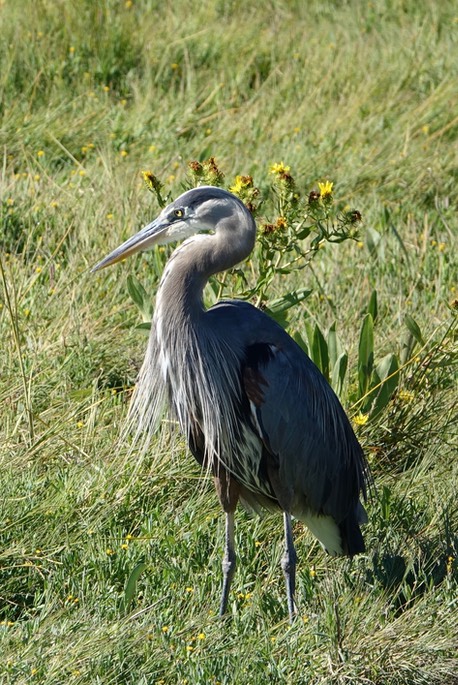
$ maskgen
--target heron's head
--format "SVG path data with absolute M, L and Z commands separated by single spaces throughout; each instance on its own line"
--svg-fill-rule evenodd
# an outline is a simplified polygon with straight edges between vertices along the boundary
M 118 247 L 93 267 L 92 272 L 118 262 L 137 252 L 150 249 L 156 245 L 161 245 L 184 239 L 198 232 L 215 232 L 229 220 L 244 217 L 251 223 L 250 228 L 254 228 L 254 223 L 248 211 L 240 200 L 231 193 L 220 188 L 211 186 L 202 186 L 186 192 L 162 210 L 157 218 Z

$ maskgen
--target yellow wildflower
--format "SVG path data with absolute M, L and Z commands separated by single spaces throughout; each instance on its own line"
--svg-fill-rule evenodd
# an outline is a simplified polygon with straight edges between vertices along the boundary
M 369 416 L 368 414 L 364 414 L 361 412 L 359 412 L 358 415 L 353 418 L 353 423 L 358 426 L 363 426 L 368 422 Z
M 318 185 L 321 197 L 325 198 L 331 195 L 332 193 L 333 186 L 333 182 L 327 181 L 323 182 L 319 182 Z
M 121 150 L 120 153 L 121 157 L 127 157 L 128 155 L 128 151 L 126 150 Z
M 205 633 L 202 632 L 198 634 L 197 639 L 202 641 L 203 640 L 204 640 L 206 636 Z
M 270 169 L 270 173 L 277 175 L 288 173 L 290 170 L 290 166 L 285 165 L 283 162 L 279 162 L 281 163 L 275 163 L 271 165 Z
M 414 393 L 410 391 L 406 390 L 400 390 L 398 394 L 399 399 L 403 402 L 407 403 L 411 403 L 414 399 Z
M 241 192 L 244 189 L 252 185 L 252 176 L 247 176 L 237 175 L 235 179 L 234 184 L 229 188 L 230 192 L 237 194 Z
M 43 150 L 39 150 L 37 153 L 37 157 L 39 157 L 39 158 L 44 156 L 44 154 L 45 154 Z

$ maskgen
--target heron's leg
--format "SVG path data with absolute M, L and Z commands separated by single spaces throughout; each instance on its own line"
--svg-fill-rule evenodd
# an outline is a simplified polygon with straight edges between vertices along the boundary
M 239 495 L 239 486 L 220 464 L 215 475 L 215 485 L 223 509 L 225 513 L 225 539 L 224 554 L 222 563 L 223 577 L 223 583 L 219 615 L 223 616 L 226 612 L 231 582 L 235 572 L 236 564 L 234 524 L 234 515 Z
M 219 615 L 223 616 L 226 612 L 230 588 L 235 571 L 236 565 L 236 560 L 234 534 L 234 511 L 230 511 L 225 513 L 225 522 L 226 526 L 225 531 L 225 547 L 222 565 L 223 575 L 223 583 L 220 607 Z
M 290 623 L 293 623 L 296 615 L 296 608 L 294 600 L 295 590 L 296 562 L 297 558 L 293 540 L 291 517 L 289 512 L 283 511 L 284 520 L 285 542 L 285 550 L 281 560 L 282 569 L 285 577 L 288 607 Z

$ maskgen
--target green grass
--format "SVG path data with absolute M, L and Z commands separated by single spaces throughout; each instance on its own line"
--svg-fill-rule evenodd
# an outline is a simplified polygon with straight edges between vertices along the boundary
M 207 2 L 32 2 L 5 0 L 0 12 L 1 221 L 0 354 L 0 490 L 0 679 L 2 683 L 200 683 L 346 683 L 403 684 L 456 683 L 458 664 L 458 557 L 457 362 L 456 306 L 458 273 L 456 84 L 458 80 L 458 14 L 454 3 L 400 1 L 331 3 L 276 0 L 251 5 L 234 0 Z M 140 170 L 152 168 L 174 197 L 187 181 L 187 161 L 215 156 L 230 185 L 236 174 L 252 174 L 266 199 L 260 219 L 273 220 L 270 165 L 281 160 L 290 165 L 300 192 L 305 195 L 322 179 L 332 179 L 338 201 L 362 211 L 361 242 L 325 246 L 309 269 L 276 281 L 277 295 L 296 287 L 311 287 L 314 293 L 290 316 L 290 330 L 304 334 L 307 321 L 326 331 L 333 322 L 349 354 L 349 372 L 341 398 L 352 418 L 357 416 L 358 348 L 361 324 L 374 288 L 379 298 L 374 336 L 376 360 L 391 352 L 400 355 L 407 338 L 406 315 L 416 320 L 424 340 L 401 373 L 399 391 L 380 415 L 357 428 L 377 485 L 368 507 L 367 554 L 352 561 L 328 559 L 299 523 L 295 530 L 299 558 L 298 599 L 301 620 L 288 627 L 280 559 L 282 551 L 282 517 L 251 518 L 241 510 L 237 517 L 238 568 L 230 601 L 231 620 L 217 620 L 223 523 L 211 483 L 204 481 L 180 438 L 165 427 L 146 457 L 135 459 L 118 438 L 147 338 L 135 328 L 141 319 L 127 292 L 126 277 L 134 272 L 153 297 L 157 283 L 153 254 L 93 276 L 87 269 L 153 216 L 158 209 L 142 183 Z M 146 564 L 134 586 L 131 574 L 141 561 Z

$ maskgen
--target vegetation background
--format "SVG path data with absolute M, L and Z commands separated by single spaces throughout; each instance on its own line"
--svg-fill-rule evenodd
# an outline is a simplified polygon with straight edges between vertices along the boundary
M 380 0 L 375 2 L 278 0 L 254 3 L 231 0 L 161 2 L 154 0 L 0 0 L 1 223 L 0 358 L 1 433 L 0 438 L 0 681 L 9 683 L 163 683 L 458 683 L 458 514 L 456 298 L 457 294 L 458 10 L 452 0 Z M 231 621 L 217 620 L 223 525 L 215 495 L 178 438 L 164 431 L 143 460 L 131 459 L 117 438 L 146 341 L 125 280 L 134 272 L 154 301 L 158 253 L 144 256 L 94 276 L 87 269 L 156 214 L 158 207 L 141 182 L 141 169 L 152 169 L 175 197 L 188 176 L 187 162 L 215 156 L 230 185 L 236 174 L 251 174 L 265 199 L 260 215 L 275 221 L 270 166 L 281 161 L 290 166 L 303 197 L 328 178 L 341 205 L 358 208 L 363 217 L 360 241 L 325 246 L 310 268 L 274 282 L 278 295 L 299 284 L 314 291 L 290 316 L 290 330 L 305 335 L 307 322 L 325 332 L 334 324 L 350 358 L 342 397 L 370 460 L 376 483 L 365 532 L 368 554 L 352 561 L 328 559 L 299 523 L 295 530 L 299 560 L 298 599 L 300 619 L 289 628 L 279 561 L 282 551 L 282 517 L 238 515 L 239 564 L 230 603 Z M 355 402 L 361 325 L 374 290 L 377 294 L 374 329 L 374 358 L 391 353 L 406 361 L 396 391 L 382 412 L 369 418 Z

